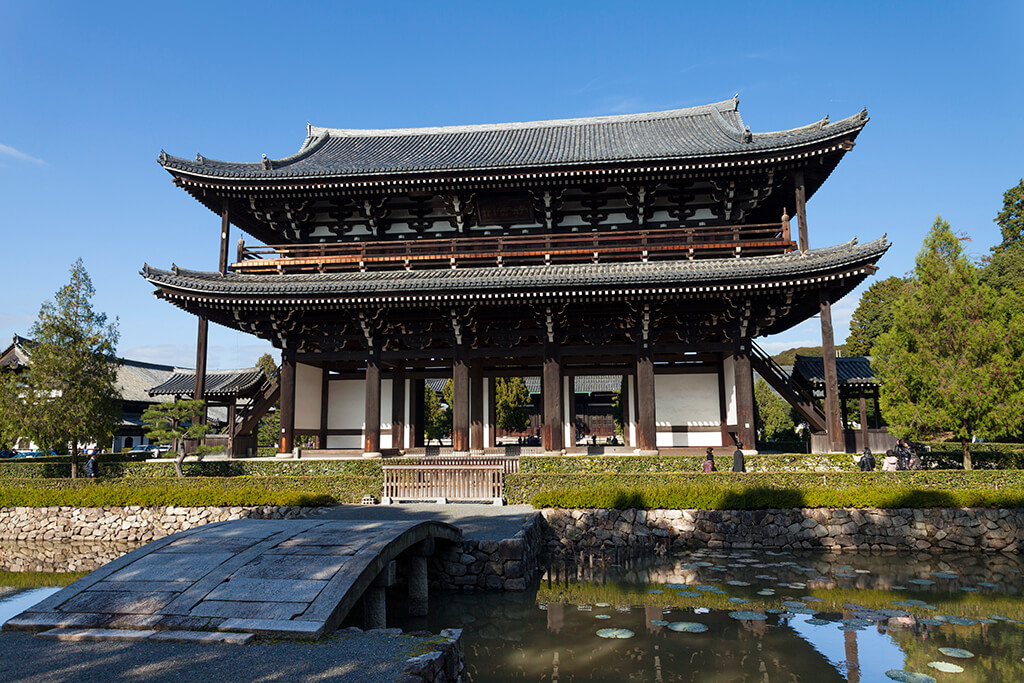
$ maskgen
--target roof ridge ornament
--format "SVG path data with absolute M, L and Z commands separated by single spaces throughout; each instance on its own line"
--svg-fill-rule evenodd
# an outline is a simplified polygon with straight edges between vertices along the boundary
M 743 143 L 751 143 L 753 139 L 753 136 L 750 128 L 747 126 L 742 134 L 741 139 Z
M 830 122 L 830 118 L 828 114 L 826 114 L 824 118 L 819 122 L 819 129 L 823 129 L 827 126 L 828 126 Z
M 859 116 L 862 121 L 867 121 L 869 117 L 868 118 L 868 114 L 866 106 L 862 108 L 863 109 L 859 112 Z
M 165 164 L 168 160 L 168 156 L 165 150 L 161 149 L 158 159 L 161 164 Z
M 201 165 L 205 164 L 205 159 L 201 154 L 197 152 L 196 157 L 196 162 Z
M 272 163 L 265 153 L 262 156 L 262 166 L 264 170 L 272 170 L 273 168 Z

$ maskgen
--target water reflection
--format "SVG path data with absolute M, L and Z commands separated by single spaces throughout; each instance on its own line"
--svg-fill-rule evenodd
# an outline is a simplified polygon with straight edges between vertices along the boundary
M 696 551 L 669 557 L 596 556 L 557 561 L 544 573 L 535 593 L 498 595 L 448 594 L 433 601 L 429 618 L 400 624 L 410 628 L 464 627 L 468 679 L 475 682 L 522 681 L 798 681 L 864 683 L 894 679 L 916 680 L 1001 681 L 1024 681 L 1024 619 L 1022 562 L 1014 555 L 879 553 L 814 554 Z M 630 638 L 602 638 L 597 634 L 606 628 L 633 632 Z M 950 656 L 948 647 L 968 651 L 967 659 Z M 918 679 L 906 678 L 902 671 L 922 673 Z M 397 607 L 391 622 L 402 621 Z

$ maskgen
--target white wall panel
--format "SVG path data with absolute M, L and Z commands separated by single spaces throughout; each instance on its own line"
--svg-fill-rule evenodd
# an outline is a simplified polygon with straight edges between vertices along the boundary
M 322 388 L 322 370 L 316 367 L 296 362 L 295 393 L 295 428 L 300 430 L 319 429 L 320 423 Z

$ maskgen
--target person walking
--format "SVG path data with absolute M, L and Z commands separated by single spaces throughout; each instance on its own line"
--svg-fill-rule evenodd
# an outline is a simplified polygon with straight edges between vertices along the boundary
M 861 457 L 858 462 L 859 468 L 861 472 L 865 472 L 874 471 L 876 464 L 875 460 L 869 448 L 865 448 Z
M 97 478 L 99 474 L 98 459 L 97 453 L 93 452 L 86 461 L 84 467 L 84 473 L 87 478 Z
M 745 458 L 742 450 L 743 446 L 743 442 L 737 442 L 737 447 L 733 455 L 733 461 L 732 472 L 745 472 Z
M 706 453 L 706 458 L 702 466 L 702 471 L 705 473 L 709 473 L 717 471 L 714 460 L 713 449 L 714 448 L 708 447 Z

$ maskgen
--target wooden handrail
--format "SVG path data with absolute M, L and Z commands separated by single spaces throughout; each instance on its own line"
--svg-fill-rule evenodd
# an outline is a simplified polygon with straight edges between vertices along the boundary
M 681 253 L 688 258 L 725 252 L 731 255 L 781 253 L 792 251 L 796 246 L 789 238 L 785 223 L 765 224 L 676 229 L 464 238 L 256 246 L 239 248 L 239 261 L 232 265 L 232 270 L 241 273 L 293 272 L 383 269 L 399 267 L 411 269 L 415 266 L 503 265 L 542 263 L 662 258 Z

